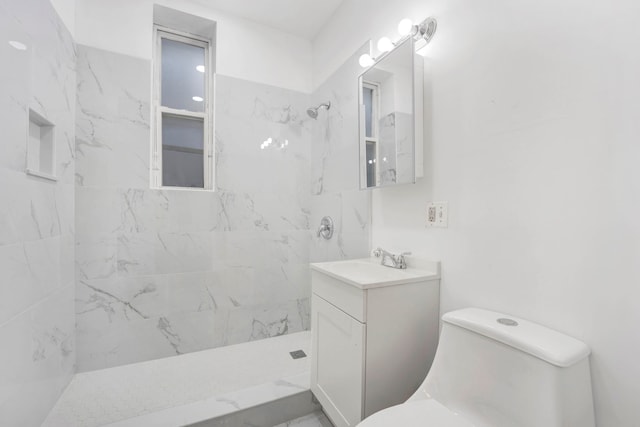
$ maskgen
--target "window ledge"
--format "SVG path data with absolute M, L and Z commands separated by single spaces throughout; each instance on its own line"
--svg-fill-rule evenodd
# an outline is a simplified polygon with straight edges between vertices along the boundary
M 179 187 L 169 186 L 167 187 L 151 187 L 152 190 L 156 190 L 167 191 L 165 190 L 174 191 L 183 191 L 202 192 L 206 192 L 213 193 L 217 191 L 213 189 L 196 188 L 188 187 Z
M 27 168 L 26 171 L 27 174 L 33 176 L 37 177 L 51 181 L 56 182 L 59 180 L 56 176 L 42 172 Z

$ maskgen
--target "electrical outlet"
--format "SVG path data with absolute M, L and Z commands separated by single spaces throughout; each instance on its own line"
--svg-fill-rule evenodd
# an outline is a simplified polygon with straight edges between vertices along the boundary
M 448 202 L 432 202 L 428 204 L 427 215 L 427 226 L 432 227 L 437 227 L 446 228 L 448 225 Z

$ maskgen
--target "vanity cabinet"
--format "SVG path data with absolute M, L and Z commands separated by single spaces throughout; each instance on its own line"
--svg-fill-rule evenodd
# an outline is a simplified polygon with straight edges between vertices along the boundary
M 366 417 L 380 410 L 403 402 L 415 392 L 424 379 L 434 357 L 437 344 L 439 313 L 439 264 L 430 262 L 424 269 L 393 270 L 368 260 L 356 260 L 312 264 L 312 350 L 311 389 L 326 413 L 336 427 L 354 426 Z

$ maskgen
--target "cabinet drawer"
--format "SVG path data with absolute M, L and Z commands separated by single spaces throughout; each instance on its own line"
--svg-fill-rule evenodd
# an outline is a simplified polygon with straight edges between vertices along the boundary
M 312 292 L 334 305 L 362 323 L 366 323 L 365 290 L 359 289 L 354 286 L 351 286 L 331 277 L 316 271 L 312 271 Z

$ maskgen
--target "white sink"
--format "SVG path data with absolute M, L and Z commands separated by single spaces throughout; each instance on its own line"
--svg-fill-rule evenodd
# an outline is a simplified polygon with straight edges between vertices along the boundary
M 435 262 L 421 262 L 418 269 L 411 266 L 405 269 L 397 269 L 381 265 L 380 259 L 374 258 L 359 259 L 317 263 L 310 264 L 311 269 L 328 275 L 347 283 L 362 289 L 366 289 L 424 281 L 439 278 L 439 263 Z

